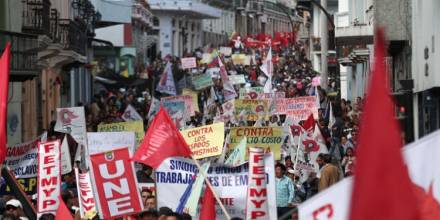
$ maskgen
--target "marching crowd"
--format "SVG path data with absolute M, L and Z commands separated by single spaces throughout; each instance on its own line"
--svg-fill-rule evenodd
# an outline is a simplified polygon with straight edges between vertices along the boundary
M 360 96 L 353 100 L 340 99 L 337 92 L 335 75 L 330 75 L 329 87 L 325 90 L 319 87 L 315 90 L 312 84 L 313 79 L 320 75 L 312 69 L 312 64 L 307 58 L 303 44 L 299 42 L 291 46 L 279 48 L 274 51 L 273 91 L 284 92 L 286 98 L 307 96 L 318 90 L 320 106 L 318 117 L 316 121 L 328 149 L 329 154 L 320 154 L 316 160 L 321 172 L 310 174 L 305 181 L 301 181 L 301 174 L 295 167 L 295 162 L 290 155 L 284 155 L 283 160 L 277 162 L 275 167 L 277 211 L 279 218 L 289 212 L 289 219 L 297 219 L 297 212 L 293 211 L 296 206 L 345 177 L 353 175 L 354 166 L 356 162 L 356 151 L 357 137 L 363 106 L 363 100 Z M 150 119 L 148 114 L 154 98 L 159 99 L 164 95 L 149 89 L 142 90 L 134 86 L 128 86 L 123 88 L 98 91 L 90 104 L 78 103 L 85 108 L 87 131 L 92 132 L 97 131 L 97 126 L 102 123 L 123 122 L 121 116 L 128 105 L 132 105 L 144 120 L 144 126 L 147 130 Z M 224 101 L 222 84 L 221 79 L 214 79 L 213 89 L 209 88 L 199 91 L 198 106 L 201 111 L 194 114 L 186 123 L 186 127 L 195 127 L 212 123 L 215 116 L 221 114 Z M 240 48 L 234 48 L 234 52 L 254 54 L 256 63 L 252 65 L 234 65 L 230 59 L 224 59 L 226 69 L 231 73 L 245 75 L 246 83 L 241 85 L 234 85 L 237 91 L 242 87 L 249 87 L 264 86 L 265 76 L 259 67 L 267 51 L 263 49 L 253 50 Z M 145 210 L 129 219 L 149 220 L 153 219 L 172 220 L 191 219 L 190 215 L 177 213 L 167 207 L 157 207 L 156 196 L 160 196 L 147 189 L 142 189 L 141 196 Z M 75 214 L 79 207 L 78 192 L 74 173 L 63 175 L 61 197 L 75 218 L 80 219 L 79 215 Z M 20 201 L 10 196 L 3 196 L 0 200 L 0 207 L 1 219 L 13 220 L 27 219 L 23 211 L 23 206 Z M 180 80 L 186 80 L 182 76 L 189 73 L 179 69 L 179 58 L 169 56 L 164 59 L 156 59 L 149 68 L 149 74 L 156 84 L 167 62 L 171 62 L 175 71 L 173 71 L 176 82 Z M 154 169 L 142 164 L 136 174 L 139 183 L 154 183 Z M 287 118 L 279 115 L 261 123 L 268 126 L 274 125 L 282 126 Z M 203 49 L 198 49 L 191 54 L 187 54 L 188 57 L 197 57 L 200 62 Z M 331 104 L 335 121 L 329 127 L 329 108 Z M 205 72 L 210 68 L 210 64 L 199 64 L 198 71 Z M 45 214 L 39 219 L 54 219 L 55 215 Z M 206 102 L 213 96 L 215 100 L 210 106 L 206 106 Z M 87 219 L 99 219 L 98 215 L 94 213 Z M 253 126 L 253 122 L 247 121 L 246 125 Z M 29 198 L 35 203 L 35 197 Z M 228 126 L 239 126 L 231 123 Z

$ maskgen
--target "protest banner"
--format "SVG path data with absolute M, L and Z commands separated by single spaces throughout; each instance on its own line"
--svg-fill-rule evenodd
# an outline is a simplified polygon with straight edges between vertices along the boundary
M 257 94 L 262 93 L 264 92 L 264 88 L 262 87 L 247 87 L 243 88 L 240 88 L 239 93 L 239 99 L 247 99 L 249 93 L 255 93 Z
M 130 159 L 132 155 L 127 147 L 123 148 L 96 154 L 90 155 L 91 165 L 91 170 L 92 182 L 94 187 L 93 190 L 95 197 L 96 204 L 98 205 L 98 212 L 101 219 L 113 219 L 128 216 L 137 213 L 143 209 L 142 201 L 140 195 L 137 185 L 137 180 L 135 176 L 134 166 Z
M 171 118 L 175 124 L 177 128 L 182 128 L 185 126 L 185 122 L 187 118 L 187 116 L 185 113 L 185 103 L 184 101 L 170 100 L 171 101 L 167 100 L 163 102 L 162 103 L 163 107 L 166 109 Z
M 22 190 L 28 195 L 31 196 L 37 193 L 37 178 L 35 177 L 33 178 L 23 178 L 17 179 L 17 181 Z M 1 184 L 0 189 L 0 196 L 7 195 L 11 195 L 12 193 L 12 191 L 8 184 Z
M 89 155 L 109 151 L 120 148 L 124 147 L 128 147 L 132 152 L 134 152 L 136 144 L 135 136 L 135 132 L 87 132 L 87 139 L 88 143 L 87 148 Z
M 71 135 L 76 142 L 81 144 L 85 144 L 86 126 L 84 107 L 72 107 L 68 108 L 57 108 L 57 118 L 54 130 L 62 133 L 66 133 Z
M 225 56 L 231 56 L 232 52 L 232 48 L 230 47 L 220 47 L 219 52 Z
M 14 174 L 16 178 L 27 178 L 36 177 L 38 169 L 37 168 L 37 162 L 38 148 L 39 138 L 35 139 L 35 140 L 28 142 L 11 146 L 7 146 L 6 159 L 5 157 L 4 165 L 8 167 Z
M 196 62 L 196 58 L 194 57 L 190 57 L 188 58 L 181 58 L 182 69 L 187 69 L 196 68 L 197 66 Z
M 243 74 L 240 74 L 236 75 L 229 75 L 229 79 L 232 84 L 234 85 L 239 84 L 244 84 L 246 83 L 245 76 Z
M 182 91 L 182 95 L 188 95 L 192 96 L 192 106 L 194 110 L 194 111 L 199 112 L 200 112 L 198 104 L 198 93 L 189 89 L 185 88 L 183 88 Z
M 195 128 L 181 131 L 181 133 L 192 152 L 195 159 L 200 159 L 208 157 L 216 156 L 221 154 L 223 148 L 224 134 L 224 122 Z
M 231 57 L 234 65 L 250 65 L 250 58 L 249 60 L 245 54 L 232 54 Z
M 256 100 L 263 99 L 284 99 L 285 97 L 285 92 L 280 92 L 268 93 L 264 93 L 251 92 L 244 94 L 242 99 L 258 99 Z
M 306 120 L 310 114 L 314 114 L 313 115 L 316 120 L 318 117 L 318 110 L 319 106 L 317 106 L 316 96 L 304 96 L 306 97 L 289 98 L 281 99 L 277 100 L 277 103 L 276 110 L 278 114 L 285 114 L 290 117 L 295 121 L 297 121 Z
M 264 148 L 266 152 L 273 152 L 276 161 L 281 159 L 281 146 L 284 140 L 283 135 L 284 134 L 283 127 L 231 127 L 230 134 L 230 143 L 227 149 L 230 151 L 236 147 L 245 136 L 247 139 L 247 148 L 253 147 L 257 147 Z
M 126 108 L 122 116 L 120 117 L 125 121 L 138 121 L 143 120 L 143 119 L 135 109 L 132 105 L 129 104 Z
M 197 90 L 201 90 L 209 87 L 214 85 L 211 75 L 207 74 L 202 74 L 198 75 L 192 76 L 192 83 L 195 89 Z
M 56 212 L 58 208 L 61 189 L 61 155 L 60 142 L 57 140 L 49 142 L 40 143 L 38 153 L 38 167 L 37 186 L 38 190 L 37 207 L 38 213 Z
M 248 188 L 247 192 L 246 209 L 246 219 L 271 219 L 269 215 L 269 211 L 267 186 L 267 182 L 265 170 L 264 159 L 264 150 L 260 148 L 250 148 L 249 163 Z
M 216 194 L 217 194 L 231 216 L 245 219 L 246 200 L 248 180 L 248 163 L 244 165 L 232 168 L 217 164 L 212 164 L 208 170 L 208 179 L 210 180 Z M 198 171 L 196 165 L 189 159 L 178 157 L 166 159 L 156 170 L 156 177 L 157 197 L 158 207 L 166 206 L 174 210 L 178 207 L 180 199 L 183 195 L 193 177 Z M 271 153 L 265 156 L 265 165 L 264 169 L 268 180 L 267 188 L 268 194 L 269 213 L 272 219 L 276 219 L 276 198 L 274 168 L 274 159 Z M 227 219 L 217 203 L 216 208 L 217 220 Z M 193 216 L 193 219 L 198 219 L 198 216 Z
M 193 96 L 189 95 L 181 95 L 177 96 L 172 96 L 160 98 L 162 103 L 166 101 L 183 101 L 186 109 L 185 113 L 191 115 L 189 116 L 194 116 L 195 113 L 193 105 Z
M 136 141 L 136 147 L 140 144 L 143 139 L 144 135 L 144 126 L 143 121 L 132 121 L 130 122 L 122 122 L 106 124 L 99 124 L 98 127 L 98 132 L 120 132 L 122 131 L 133 132 L 135 133 Z
M 90 176 L 89 172 L 79 173 L 79 172 L 78 168 L 75 168 L 75 173 L 78 192 L 78 197 L 80 209 L 80 214 L 81 218 L 85 217 L 87 213 L 95 212 L 97 211 L 91 183 Z
M 236 100 L 235 101 L 235 112 L 236 116 L 238 116 L 244 112 L 247 121 L 257 121 L 259 118 L 264 117 L 268 120 L 268 116 L 267 113 L 269 109 L 269 100 L 258 100 L 242 99 L 238 99 Z

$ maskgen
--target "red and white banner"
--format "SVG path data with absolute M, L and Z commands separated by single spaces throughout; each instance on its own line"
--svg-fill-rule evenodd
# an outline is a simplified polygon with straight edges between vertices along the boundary
M 131 156 L 128 147 L 102 153 L 90 155 L 93 186 L 95 186 L 94 191 L 99 214 L 101 219 L 112 219 L 127 216 L 141 211 L 143 207 L 139 192 L 135 175 L 133 162 L 130 161 Z
M 39 144 L 38 161 L 38 174 L 37 178 L 38 196 L 38 203 L 37 205 L 38 213 L 56 212 L 58 208 L 61 188 L 61 156 L 60 143 L 57 139 L 56 141 L 41 143 Z
M 78 192 L 80 211 L 81 218 L 83 218 L 87 215 L 85 214 L 96 211 L 96 205 L 93 193 L 93 191 L 89 172 L 79 173 L 79 172 L 78 168 L 75 168 L 75 173 L 78 191 Z
M 269 213 L 268 196 L 267 187 L 267 180 L 265 171 L 264 156 L 264 148 L 249 148 L 249 167 L 248 184 L 248 188 L 246 206 L 246 219 L 271 219 Z

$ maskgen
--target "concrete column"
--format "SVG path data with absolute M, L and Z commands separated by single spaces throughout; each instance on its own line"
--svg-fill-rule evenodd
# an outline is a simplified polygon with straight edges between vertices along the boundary
M 328 85 L 328 57 L 327 59 L 328 53 L 328 23 L 327 18 L 324 12 L 321 11 L 320 15 L 321 27 L 321 79 L 321 86 L 323 89 L 327 89 Z M 321 0 L 321 4 L 324 9 L 327 9 L 327 0 Z
M 162 58 L 163 58 L 168 54 L 172 54 L 173 35 L 172 28 L 172 22 L 171 24 L 172 18 L 168 15 L 160 14 L 158 16 L 160 24 L 159 25 L 159 34 L 160 38 L 159 45 L 159 50 L 161 53 Z M 179 45 L 174 45 L 177 46 Z

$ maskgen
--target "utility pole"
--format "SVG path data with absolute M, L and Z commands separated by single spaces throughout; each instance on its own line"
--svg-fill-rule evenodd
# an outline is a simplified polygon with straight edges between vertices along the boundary
M 322 11 L 320 13 L 321 31 L 320 29 L 321 37 L 321 86 L 324 90 L 328 88 L 328 22 L 326 14 Z M 327 0 L 321 0 L 321 5 L 324 11 L 327 7 Z

